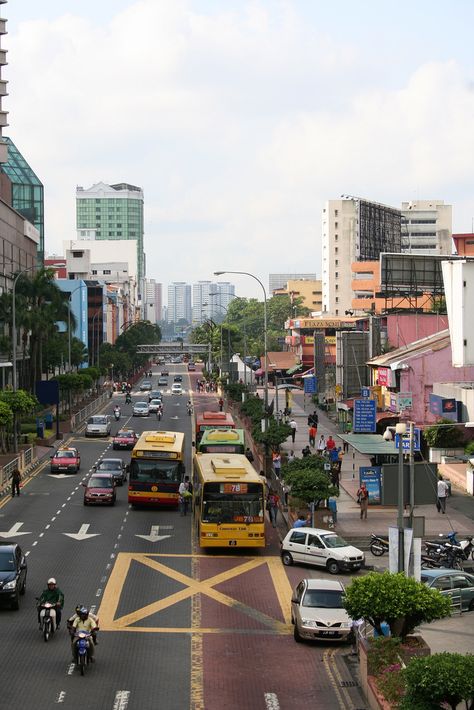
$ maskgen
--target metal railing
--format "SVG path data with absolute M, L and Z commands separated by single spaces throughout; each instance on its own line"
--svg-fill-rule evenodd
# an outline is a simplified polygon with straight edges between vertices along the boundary
M 71 417 L 71 430 L 73 431 L 79 427 L 90 415 L 97 411 L 100 407 L 104 406 L 107 401 L 109 401 L 109 393 L 105 392 L 92 402 Z
M 12 460 L 0 468 L 0 494 L 9 487 L 11 475 L 16 468 L 18 468 L 22 474 L 22 480 L 28 473 L 28 469 L 35 461 L 35 447 L 31 447 L 21 452 Z

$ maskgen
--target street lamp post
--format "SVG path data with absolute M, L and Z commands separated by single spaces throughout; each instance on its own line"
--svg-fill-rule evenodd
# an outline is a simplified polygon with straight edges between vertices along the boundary
M 404 461 L 403 438 L 406 433 L 406 426 L 405 422 L 400 422 L 395 425 L 395 432 L 398 436 L 398 513 L 397 517 L 398 539 L 398 572 L 404 572 L 405 567 L 404 560 Z M 392 440 L 392 433 L 393 427 L 387 427 L 383 436 L 388 441 Z

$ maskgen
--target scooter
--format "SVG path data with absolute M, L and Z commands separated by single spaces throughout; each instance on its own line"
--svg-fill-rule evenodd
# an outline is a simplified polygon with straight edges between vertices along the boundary
M 55 605 L 48 602 L 45 602 L 40 605 L 40 629 L 43 635 L 44 640 L 46 643 L 54 633 L 56 628 L 56 612 Z
M 389 542 L 385 539 L 374 534 L 372 534 L 371 537 L 370 547 L 370 551 L 376 556 L 382 556 L 384 553 L 389 551 Z
M 80 631 L 76 634 L 74 643 L 75 651 L 75 655 L 76 663 L 79 667 L 81 675 L 83 676 L 85 672 L 85 668 L 91 661 L 89 648 L 92 641 L 91 634 L 84 631 Z
M 127 404 L 131 404 L 132 400 L 131 396 L 128 392 L 126 395 L 125 402 Z
M 121 413 L 119 409 L 115 409 L 114 412 L 114 416 L 116 421 L 119 421 L 121 417 Z
M 193 411 L 193 406 L 188 404 L 187 407 L 187 413 L 190 417 L 192 415 Z

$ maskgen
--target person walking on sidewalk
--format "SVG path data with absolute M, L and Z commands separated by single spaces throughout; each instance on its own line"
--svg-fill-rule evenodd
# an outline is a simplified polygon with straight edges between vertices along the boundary
M 329 453 L 331 450 L 336 449 L 336 443 L 332 437 L 332 435 L 329 435 L 329 436 L 326 443 L 326 447 Z
M 305 458 L 311 455 L 311 450 L 308 444 L 303 448 L 302 453 L 303 458 Z
M 219 401 L 218 399 L 219 411 L 221 412 L 223 411 L 224 401 L 222 397 L 220 397 Z
M 276 524 L 278 508 L 279 498 L 275 491 L 271 490 L 270 491 L 267 498 L 267 507 L 269 515 L 270 521 L 275 529 L 276 528 Z
M 295 456 L 293 448 L 288 455 L 287 458 L 287 463 L 291 463 L 295 460 Z
M 279 451 L 275 451 L 272 455 L 272 462 L 274 471 L 277 478 L 280 478 L 281 468 L 281 455 Z
M 292 443 L 294 444 L 295 442 L 295 438 L 297 430 L 297 424 L 293 417 L 289 423 L 291 430 Z
M 323 456 L 326 450 L 326 442 L 324 434 L 323 433 L 320 437 L 318 444 L 317 449 L 319 455 Z
M 438 513 L 441 512 L 444 514 L 446 513 L 446 500 L 449 493 L 449 489 L 448 485 L 441 476 L 437 484 L 437 507 Z
M 318 426 L 319 418 L 317 413 L 316 410 L 313 413 L 308 416 L 308 422 L 307 420 L 308 426 L 314 425 L 313 424 L 317 427 Z
M 360 487 L 357 492 L 357 500 L 360 506 L 360 519 L 367 519 L 368 502 L 369 496 L 365 483 L 362 483 Z
M 20 497 L 20 487 L 21 475 L 19 469 L 15 468 L 12 473 L 10 478 L 12 482 L 11 485 L 11 494 L 13 498 L 16 494 Z
M 317 433 L 317 430 L 313 423 L 309 429 L 309 445 L 313 447 L 315 446 L 315 441 Z

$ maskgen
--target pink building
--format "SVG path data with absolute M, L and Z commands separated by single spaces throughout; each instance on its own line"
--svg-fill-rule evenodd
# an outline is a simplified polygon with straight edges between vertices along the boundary
M 386 330 L 388 343 L 391 348 L 401 348 L 448 328 L 448 316 L 444 314 L 404 312 L 386 314 Z
M 459 382 L 474 381 L 474 367 L 453 367 L 452 362 L 449 330 L 444 330 L 417 340 L 383 355 L 374 358 L 367 363 L 372 370 L 372 381 L 374 385 L 379 385 L 385 410 L 395 412 L 399 411 L 401 401 L 404 407 L 411 402 L 411 406 L 403 409 L 400 419 L 411 420 L 420 425 L 435 423 L 439 417 L 430 412 L 429 397 L 433 390 L 433 384 L 440 382 Z

